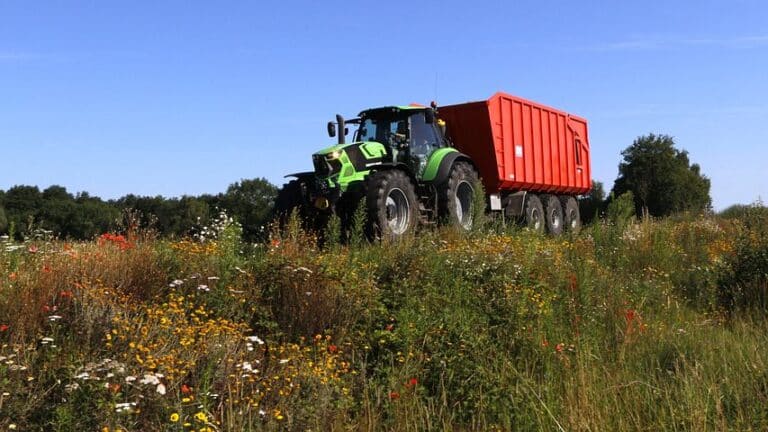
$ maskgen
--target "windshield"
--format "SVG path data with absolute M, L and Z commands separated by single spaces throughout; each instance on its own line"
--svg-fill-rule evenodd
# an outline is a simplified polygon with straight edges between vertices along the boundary
M 401 134 L 404 138 L 408 130 L 408 124 L 407 119 L 403 118 L 398 119 L 389 117 L 391 118 L 367 118 L 362 121 L 357 133 L 356 141 L 374 141 L 386 144 L 390 142 L 390 138 L 395 134 Z

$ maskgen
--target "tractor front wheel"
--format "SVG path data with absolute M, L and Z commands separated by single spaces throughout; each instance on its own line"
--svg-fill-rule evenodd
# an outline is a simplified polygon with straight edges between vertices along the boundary
M 375 172 L 368 179 L 366 199 L 370 223 L 369 230 L 372 237 L 384 240 L 396 240 L 414 231 L 418 220 L 418 201 L 413 184 L 408 176 L 402 171 L 395 169 Z
M 291 216 L 294 210 L 297 210 L 301 216 L 303 201 L 302 197 L 305 195 L 305 188 L 303 184 L 300 180 L 291 180 L 280 189 L 276 197 L 273 212 L 274 218 L 279 222 L 281 226 L 285 224 Z

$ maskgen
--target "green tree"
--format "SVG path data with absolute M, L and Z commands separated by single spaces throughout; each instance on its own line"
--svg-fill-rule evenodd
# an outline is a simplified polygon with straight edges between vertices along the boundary
M 603 183 L 599 181 L 593 181 L 589 194 L 584 196 L 579 199 L 579 209 L 582 221 L 585 224 L 591 223 L 596 217 L 603 213 L 605 204 L 605 192 Z
M 20 238 L 27 234 L 27 229 L 30 221 L 34 221 L 37 215 L 37 211 L 41 208 L 43 200 L 39 188 L 35 186 L 16 185 L 9 189 L 5 194 L 4 200 L 8 224 L 13 223 L 17 230 L 17 237 Z
M 8 221 L 5 210 L 1 205 L 0 207 L 0 234 L 1 234 L 5 233 L 8 227 Z
M 221 199 L 221 206 L 242 225 L 245 240 L 253 240 L 259 237 L 262 231 L 262 227 L 268 222 L 277 192 L 277 187 L 273 185 L 264 178 L 243 180 L 230 185 Z
M 650 134 L 638 138 L 622 152 L 623 161 L 619 165 L 619 175 L 615 182 L 612 193 L 618 197 L 629 191 L 633 193 L 636 212 L 641 213 L 644 209 L 652 216 L 663 216 L 682 211 L 702 211 L 711 209 L 710 180 L 702 174 L 699 165 L 690 163 L 687 151 L 676 149 L 672 136 Z

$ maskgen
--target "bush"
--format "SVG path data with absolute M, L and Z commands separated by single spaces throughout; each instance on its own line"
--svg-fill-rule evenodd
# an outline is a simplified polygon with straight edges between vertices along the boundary
M 736 309 L 749 309 L 764 313 L 768 310 L 768 214 L 762 206 L 756 205 L 744 210 L 743 214 L 739 219 L 742 225 L 741 230 L 735 235 L 733 252 L 726 257 L 724 269 L 719 281 L 721 305 L 728 311 L 732 312 Z

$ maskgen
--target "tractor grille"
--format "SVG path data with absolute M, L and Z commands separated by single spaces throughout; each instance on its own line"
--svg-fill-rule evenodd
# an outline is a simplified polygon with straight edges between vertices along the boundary
M 325 177 L 339 173 L 342 165 L 339 159 L 328 160 L 326 156 L 322 155 L 313 155 L 313 163 L 316 175 L 320 177 Z
M 313 162 L 315 173 L 319 176 L 327 176 L 330 172 L 330 167 L 325 159 L 325 157 L 321 155 L 313 155 Z

